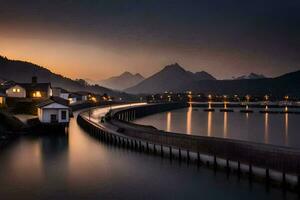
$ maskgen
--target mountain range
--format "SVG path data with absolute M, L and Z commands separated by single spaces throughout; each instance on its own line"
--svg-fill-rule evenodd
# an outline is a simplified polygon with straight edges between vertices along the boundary
M 129 72 L 125 72 L 121 74 L 122 75 L 112 77 L 98 82 L 98 84 L 115 90 L 123 90 L 130 87 L 134 86 L 143 81 L 145 78 L 140 74 L 139 73 L 133 74 Z
M 53 87 L 61 87 L 71 92 L 80 91 L 86 91 L 98 94 L 103 94 L 105 93 L 111 96 L 118 97 L 125 99 L 131 99 L 135 96 L 120 92 L 114 91 L 110 89 L 97 85 L 93 85 L 85 84 L 83 80 L 73 80 L 58 74 L 56 74 L 45 68 L 29 62 L 19 61 L 7 59 L 6 57 L 0 56 L 0 77 L 8 80 L 12 80 L 16 82 L 23 82 L 21 83 L 31 82 L 32 76 L 38 76 L 38 82 L 50 82 Z
M 260 79 L 265 78 L 267 77 L 262 74 L 250 73 L 249 75 L 244 75 L 233 79 L 239 80 L 244 79 Z
M 183 68 L 177 63 L 165 66 L 162 70 L 146 79 L 137 85 L 127 89 L 125 91 L 132 93 L 137 93 L 144 92 L 148 93 L 163 92 L 167 90 L 172 91 L 176 91 L 181 88 L 182 88 L 182 86 L 187 84 L 191 84 L 196 81 L 207 80 L 216 80 L 213 76 L 203 71 L 194 73 L 189 71 L 187 71 Z
M 133 87 L 126 89 L 125 92 L 136 94 L 142 94 L 161 93 L 165 91 L 184 92 L 190 90 L 197 92 L 216 94 L 232 94 L 244 95 L 248 94 L 253 95 L 261 95 L 270 94 L 276 96 L 290 95 L 300 97 L 300 71 L 293 72 L 274 78 L 259 78 L 251 76 L 250 77 L 232 80 L 217 80 L 206 72 L 194 73 L 187 71 L 177 63 L 165 67 L 160 71 Z M 198 74 L 205 75 L 203 76 L 196 76 Z

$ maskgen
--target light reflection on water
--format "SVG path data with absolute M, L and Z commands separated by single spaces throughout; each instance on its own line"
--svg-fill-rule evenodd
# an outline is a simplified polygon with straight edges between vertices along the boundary
M 249 183 L 247 179 L 239 179 L 234 175 L 228 177 L 225 173 L 219 172 L 215 174 L 209 169 L 202 167 L 198 168 L 194 165 L 179 164 L 160 157 L 148 155 L 109 145 L 100 142 L 86 134 L 77 124 L 75 119 L 71 119 L 69 135 L 37 136 L 20 138 L 5 148 L 0 150 L 0 189 L 1 199 L 202 199 L 221 199 L 225 196 L 231 199 L 285 199 L 282 190 L 272 188 L 267 192 L 264 184 L 254 183 Z M 158 115 L 157 121 L 164 120 L 164 128 L 178 130 L 178 126 L 183 114 L 185 123 L 189 111 L 190 117 L 191 132 L 198 131 L 193 129 L 199 119 L 198 112 L 191 109 L 184 109 Z M 213 135 L 216 129 L 212 129 L 214 123 L 220 121 L 218 113 L 206 113 L 201 120 L 205 121 L 204 130 Z M 285 193 L 287 199 L 297 197 L 293 193 Z M 228 123 L 230 123 L 232 115 L 228 113 Z M 225 119 L 222 113 L 221 122 Z M 187 129 L 184 122 L 183 130 Z M 229 135 L 231 126 L 228 126 Z
M 190 106 L 188 108 L 186 120 L 186 132 L 187 134 L 191 134 L 192 132 L 192 111 L 193 109 L 190 103 Z
M 189 107 L 184 109 L 174 110 L 168 113 L 173 117 L 168 119 L 168 129 L 165 129 L 166 119 L 162 116 L 166 115 L 160 113 L 136 120 L 135 123 L 148 125 L 152 125 L 160 129 L 168 131 L 198 135 L 237 139 L 242 140 L 251 141 L 269 144 L 282 145 L 296 147 L 300 148 L 300 135 L 298 131 L 300 127 L 299 120 L 300 122 L 300 115 L 294 114 L 278 114 L 258 113 L 259 109 L 253 109 L 255 113 L 239 113 L 240 108 L 236 108 L 234 113 L 220 112 L 218 107 L 215 112 L 205 112 L 200 108 L 195 108 Z

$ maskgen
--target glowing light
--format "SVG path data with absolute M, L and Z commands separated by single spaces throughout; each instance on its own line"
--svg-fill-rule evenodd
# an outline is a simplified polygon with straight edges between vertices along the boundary
M 167 112 L 167 132 L 171 132 L 171 119 L 172 115 L 171 117 L 171 112 Z
M 289 98 L 289 96 L 285 96 L 284 99 L 287 101 Z
M 211 136 L 212 126 L 212 112 L 208 112 L 207 128 L 207 135 L 210 136 Z
M 267 113 L 265 113 L 265 125 L 264 123 L 265 127 L 264 140 L 265 143 L 269 143 L 269 114 Z
M 267 102 L 269 100 L 269 96 L 267 95 L 264 96 L 264 97 Z
M 93 102 L 97 102 L 97 101 L 96 97 L 91 97 L 91 99 Z
M 289 127 L 288 113 L 286 113 L 285 116 L 285 134 L 284 141 L 285 139 L 285 144 L 288 145 L 288 125 Z
M 33 93 L 33 97 L 39 98 L 42 97 L 41 92 L 40 91 L 36 91 Z
M 208 102 L 208 108 L 211 109 L 212 108 L 211 103 L 212 102 Z
M 247 102 L 249 102 L 250 98 L 249 94 L 248 96 L 247 94 L 246 97 Z
M 226 138 L 227 138 L 228 134 L 228 113 L 226 112 L 224 112 L 224 124 L 223 133 L 224 133 L 223 137 Z
M 191 128 L 192 124 L 191 126 L 192 121 L 191 123 L 192 119 L 192 105 L 191 103 L 188 109 L 187 116 L 187 134 L 191 134 L 192 129 Z

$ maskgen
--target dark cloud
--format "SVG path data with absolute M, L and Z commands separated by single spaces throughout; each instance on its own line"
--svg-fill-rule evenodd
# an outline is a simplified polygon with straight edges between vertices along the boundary
M 239 57 L 254 60 L 257 65 L 252 67 L 257 71 L 268 62 L 274 65 L 269 67 L 269 71 L 282 72 L 284 67 L 290 70 L 299 70 L 300 54 L 300 1 L 258 0 L 247 1 L 233 0 L 211 0 L 207 1 L 191 0 L 89 0 L 82 1 L 70 0 L 63 1 L 59 0 L 18 0 L 0 0 L 0 24 L 13 24 L 32 29 L 46 29 L 50 31 L 67 32 L 76 36 L 87 35 L 96 38 L 103 38 L 122 47 L 137 47 L 166 49 L 170 51 L 191 53 L 216 54 L 220 53 L 230 59 Z M 236 67 L 246 68 L 250 65 L 241 65 Z

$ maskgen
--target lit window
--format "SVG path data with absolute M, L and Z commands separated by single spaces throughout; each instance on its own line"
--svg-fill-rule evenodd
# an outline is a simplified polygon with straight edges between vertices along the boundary
M 41 97 L 41 92 L 39 91 L 37 91 L 33 93 L 33 97 L 37 97 L 37 98 Z
M 20 89 L 17 89 L 18 94 L 20 91 Z
M 13 92 L 16 92 L 17 91 L 16 88 L 13 88 Z

